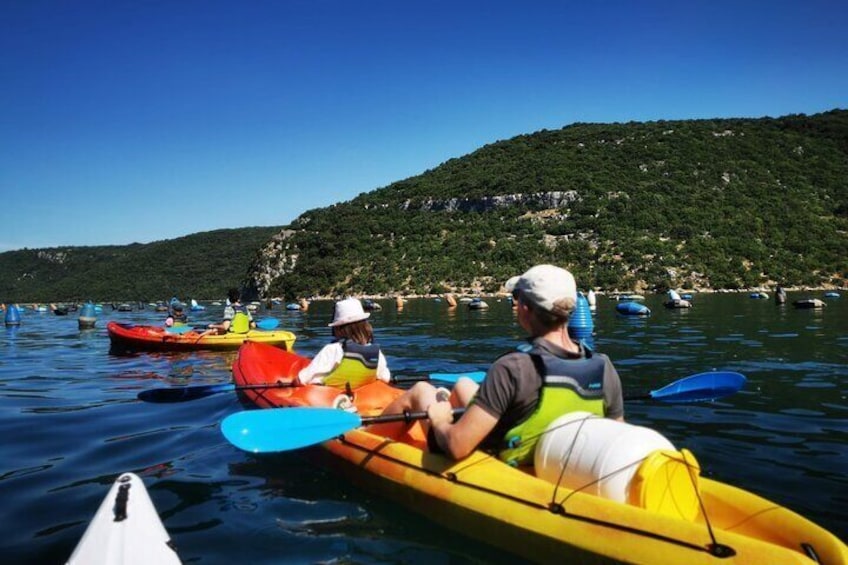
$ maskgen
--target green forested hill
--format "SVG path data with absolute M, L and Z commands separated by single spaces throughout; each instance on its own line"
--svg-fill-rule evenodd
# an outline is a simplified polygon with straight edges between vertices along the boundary
M 228 288 L 240 285 L 256 252 L 280 228 L 270 227 L 237 228 L 198 233 L 177 239 L 124 246 L 67 247 L 13 251 L 0 254 L 0 301 L 19 301 L 122 300 L 126 301 L 167 299 L 171 297 L 224 298 Z
M 553 262 L 573 268 L 581 286 L 608 289 L 683 287 L 740 288 L 765 284 L 820 285 L 845 283 L 848 257 L 848 111 L 838 110 L 812 116 L 795 115 L 782 118 L 701 120 L 616 124 L 575 124 L 556 131 L 543 131 L 492 144 L 419 175 L 327 208 L 308 211 L 291 224 L 292 233 L 276 238 L 253 268 L 252 278 L 260 293 L 295 295 L 398 292 L 437 292 L 447 288 L 493 291 L 507 278 L 538 262 Z
M 495 291 L 511 276 L 538 262 L 555 262 L 575 271 L 580 287 L 613 290 L 677 287 L 737 289 L 768 284 L 848 286 L 848 110 L 837 110 L 812 116 L 796 115 L 779 118 L 698 120 L 616 124 L 577 124 L 496 142 L 424 173 L 326 208 L 307 211 L 287 227 L 221 230 L 143 245 L 22 250 L 0 254 L 0 301 L 37 301 L 83 299 L 144 300 L 174 296 L 221 297 L 227 287 L 243 283 L 261 296 L 296 296 L 394 292 Z

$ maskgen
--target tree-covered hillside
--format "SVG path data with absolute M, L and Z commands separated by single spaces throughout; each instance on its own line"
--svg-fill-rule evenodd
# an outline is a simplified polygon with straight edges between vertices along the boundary
M 543 131 L 492 144 L 419 175 L 327 208 L 307 211 L 268 245 L 252 269 L 253 283 L 260 293 L 288 295 L 401 292 L 436 292 L 449 288 L 494 291 L 509 277 L 538 262 L 553 262 L 573 268 L 581 286 L 608 289 L 683 287 L 740 288 L 766 284 L 807 285 L 845 284 L 848 257 L 848 111 L 838 110 L 812 116 L 795 115 L 782 118 L 701 120 L 616 124 L 575 124 L 556 131 Z
M 176 239 L 124 246 L 67 247 L 12 251 L 0 254 L 0 302 L 18 301 L 125 300 L 129 301 L 167 299 L 171 297 L 225 298 L 227 288 L 240 285 L 258 248 L 280 229 L 275 227 L 236 228 L 199 233 Z
M 228 286 L 244 284 L 258 296 L 300 296 L 357 293 L 415 293 L 498 290 L 505 279 L 538 262 L 553 262 L 573 269 L 582 288 L 617 290 L 676 287 L 733 289 L 775 284 L 822 286 L 848 283 L 848 110 L 837 110 L 812 116 L 796 115 L 780 118 L 699 120 L 617 124 L 575 124 L 556 131 L 543 131 L 497 142 L 424 173 L 326 208 L 307 211 L 287 227 L 221 230 L 142 245 L 24 250 L 0 254 L 0 301 L 149 300 L 170 297 L 221 297 Z

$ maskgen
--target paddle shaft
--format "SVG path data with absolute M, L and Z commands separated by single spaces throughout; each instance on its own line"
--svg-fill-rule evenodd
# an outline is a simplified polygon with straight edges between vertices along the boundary
M 295 407 L 239 412 L 226 417 L 222 423 L 222 431 L 227 439 L 237 447 L 254 453 L 283 451 L 305 447 L 326 441 L 362 426 L 394 422 L 409 422 L 428 418 L 427 412 L 405 412 L 362 417 L 358 414 L 324 407 Z M 680 379 L 646 395 L 625 396 L 625 400 L 648 399 L 665 402 L 711 400 L 736 392 L 744 385 L 745 377 L 738 373 L 717 372 L 694 375 Z M 454 417 L 461 415 L 464 409 L 453 409 Z
M 257 390 L 281 388 L 288 388 L 299 386 L 295 380 L 289 381 L 279 381 L 275 383 L 262 383 L 243 385 L 237 385 L 230 383 L 226 383 L 211 385 L 201 385 L 185 387 L 175 387 L 151 389 L 143 391 L 137 395 L 140 400 L 153 403 L 167 403 L 186 402 L 222 393 L 243 390 Z M 447 382 L 455 382 L 457 375 L 432 373 L 427 375 L 401 377 L 393 376 L 391 382 L 395 384 L 399 384 L 433 380 Z M 485 373 L 466 373 L 474 379 L 479 376 L 481 381 Z
M 424 411 L 408 412 L 389 414 L 384 414 L 373 416 L 365 416 L 361 418 L 361 425 L 365 426 L 384 423 L 402 422 L 409 423 L 420 420 L 428 419 L 428 413 Z M 465 408 L 454 408 L 452 411 L 454 418 L 460 416 L 465 412 Z

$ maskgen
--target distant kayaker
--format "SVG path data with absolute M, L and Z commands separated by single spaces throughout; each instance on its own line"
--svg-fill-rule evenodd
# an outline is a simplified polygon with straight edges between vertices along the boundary
M 343 388 L 349 386 L 353 389 L 378 379 L 387 382 L 392 378 L 385 358 L 379 347 L 373 340 L 373 328 L 367 320 L 371 314 L 364 311 L 361 301 L 355 298 L 349 298 L 335 303 L 333 322 L 329 324 L 335 341 L 323 347 L 307 366 L 298 373 L 298 381 L 302 384 L 321 384 Z
M 169 314 L 165 321 L 164 325 L 167 327 L 177 327 L 186 325 L 188 321 L 188 318 L 184 310 L 184 305 L 180 302 L 175 302 L 170 305 Z
M 503 460 L 515 465 L 532 464 L 536 442 L 550 422 L 565 413 L 581 410 L 619 420 L 624 418 L 622 390 L 619 375 L 608 357 L 592 351 L 569 337 L 568 320 L 576 306 L 577 296 L 575 280 L 567 270 L 551 265 L 538 265 L 508 282 L 507 287 L 516 302 L 518 322 L 529 335 L 528 344 L 497 359 L 489 369 L 481 386 L 468 379 L 460 379 L 449 396 L 425 382 L 420 382 L 389 405 L 383 413 L 427 410 L 429 418 L 428 446 L 431 451 L 443 452 L 456 459 L 465 457 L 478 447 L 494 452 Z M 454 423 L 452 413 L 453 407 L 468 407 L 466 412 Z
M 240 301 L 240 291 L 236 288 L 230 288 L 228 291 L 228 304 L 224 307 L 223 322 L 215 324 L 209 324 L 208 328 L 216 330 L 220 334 L 224 334 L 229 332 L 236 333 L 246 333 L 252 328 L 256 327 L 249 310 Z
M 775 296 L 776 304 L 784 304 L 786 301 L 786 293 L 781 285 L 777 285 Z

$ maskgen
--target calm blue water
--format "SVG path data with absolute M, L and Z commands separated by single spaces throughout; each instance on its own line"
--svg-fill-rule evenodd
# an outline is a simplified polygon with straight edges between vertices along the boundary
M 198 563 L 356 562 L 460 563 L 506 561 L 505 557 L 384 500 L 378 494 L 358 491 L 310 457 L 309 451 L 256 457 L 230 447 L 217 429 L 222 418 L 242 408 L 234 393 L 178 404 L 148 404 L 135 398 L 146 388 L 228 382 L 234 354 L 221 353 L 110 355 L 105 323 L 110 320 L 158 323 L 161 316 L 148 309 L 131 313 L 103 312 L 94 331 L 78 331 L 76 318 L 25 311 L 20 329 L 0 328 L 0 506 L 0 555 L 5 563 L 62 563 L 70 554 L 116 475 L 131 470 L 142 476 L 184 561 Z M 598 297 L 595 346 L 612 357 L 628 391 L 650 390 L 689 374 L 715 369 L 740 371 L 750 379 L 744 391 L 718 402 L 693 405 L 627 404 L 627 420 L 656 428 L 678 446 L 694 451 L 706 475 L 761 494 L 808 517 L 845 539 L 848 533 L 848 295 L 829 301 L 824 311 L 800 310 L 741 295 L 696 295 L 692 310 L 665 310 L 660 296 L 647 298 L 653 317 L 634 319 L 617 316 L 614 300 Z M 372 319 L 394 374 L 483 370 L 494 357 L 514 347 L 521 335 L 508 302 L 489 299 L 489 311 L 449 310 L 443 302 L 411 299 L 400 313 L 388 299 Z M 332 303 L 315 303 L 308 313 L 273 310 L 258 315 L 275 317 L 298 335 L 296 351 L 313 355 L 328 339 Z M 221 314 L 218 306 L 193 319 L 210 321 Z M 821 293 L 789 294 L 791 300 Z

